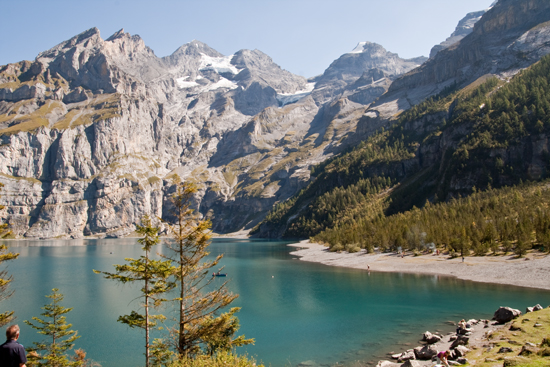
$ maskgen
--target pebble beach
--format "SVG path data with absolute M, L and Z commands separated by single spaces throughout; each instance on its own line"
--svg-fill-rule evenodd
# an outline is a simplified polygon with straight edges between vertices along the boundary
M 355 253 L 339 252 L 330 252 L 326 246 L 305 240 L 298 243 L 288 245 L 297 248 L 292 254 L 299 257 L 303 261 L 321 263 L 325 265 L 360 269 L 382 272 L 394 272 L 428 274 L 455 277 L 461 279 L 479 282 L 505 284 L 517 286 L 550 290 L 550 255 L 539 253 L 530 253 L 526 257 L 519 259 L 513 254 L 494 256 L 466 256 L 463 262 L 461 257 L 451 259 L 448 255 L 436 255 L 432 254 L 415 256 L 411 254 L 407 254 L 402 257 L 395 253 L 379 253 L 369 254 L 364 250 Z

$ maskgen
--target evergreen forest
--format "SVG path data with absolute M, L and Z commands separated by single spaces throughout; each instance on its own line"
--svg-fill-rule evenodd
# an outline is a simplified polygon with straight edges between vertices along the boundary
M 380 130 L 347 153 L 335 157 L 312 168 L 313 181 L 297 195 L 289 200 L 278 204 L 252 232 L 260 236 L 295 238 L 312 237 L 331 246 L 335 250 L 379 247 L 391 250 L 400 248 L 420 250 L 430 244 L 449 246 L 453 251 L 482 253 L 508 251 L 534 247 L 549 249 L 545 235 L 548 228 L 548 192 L 546 182 L 550 166 L 547 140 L 550 133 L 550 56 L 506 81 L 489 74 L 462 89 L 452 83 L 439 94 L 398 115 L 389 128 Z

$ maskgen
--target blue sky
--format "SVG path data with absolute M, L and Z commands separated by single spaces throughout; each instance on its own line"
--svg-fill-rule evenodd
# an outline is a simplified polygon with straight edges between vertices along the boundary
M 123 27 L 126 32 L 140 35 L 158 57 L 169 55 L 180 46 L 195 39 L 203 42 L 225 55 L 230 55 L 241 49 L 257 49 L 267 54 L 281 67 L 294 73 L 309 77 L 320 74 L 339 56 L 352 50 L 359 42 L 368 41 L 379 43 L 388 50 L 406 58 L 428 55 L 432 46 L 442 41 L 451 34 L 460 19 L 467 13 L 488 8 L 494 0 L 178 0 L 0 0 L 2 19 L 0 23 L 0 65 L 23 60 L 33 60 L 37 54 L 92 27 L 98 27 L 104 40 Z

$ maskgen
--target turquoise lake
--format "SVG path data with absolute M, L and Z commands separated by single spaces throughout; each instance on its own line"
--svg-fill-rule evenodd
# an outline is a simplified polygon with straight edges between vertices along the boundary
M 294 366 L 305 361 L 314 361 L 320 365 L 340 363 L 351 365 L 356 361 L 372 361 L 387 358 L 386 353 L 415 347 L 425 330 L 447 332 L 455 329 L 450 323 L 465 318 L 490 318 L 498 306 L 510 306 L 524 311 L 526 307 L 539 303 L 545 307 L 550 304 L 550 292 L 525 288 L 470 282 L 445 277 L 371 272 L 331 267 L 299 261 L 291 255 L 287 242 L 215 239 L 210 247 L 211 254 L 225 253 L 221 263 L 230 280 L 229 289 L 240 296 L 233 305 L 243 307 L 238 316 L 242 325 L 239 333 L 255 339 L 256 345 L 240 349 L 269 366 Z M 51 293 L 51 288 L 57 288 L 65 295 L 64 306 L 74 308 L 66 317 L 82 337 L 76 343 L 76 347 L 85 349 L 89 357 L 106 367 L 112 366 L 129 367 L 144 365 L 144 338 L 142 332 L 116 322 L 118 316 L 138 308 L 136 287 L 120 285 L 93 273 L 92 269 L 113 272 L 113 264 L 122 264 L 126 257 L 138 258 L 142 252 L 135 239 L 40 241 L 5 241 L 12 250 L 20 253 L 19 259 L 8 263 L 8 271 L 14 278 L 12 286 L 16 294 L 0 304 L 0 310 L 15 310 L 18 322 L 22 329 L 20 341 L 26 348 L 42 338 L 22 322 L 42 313 L 41 307 L 48 301 L 44 296 Z

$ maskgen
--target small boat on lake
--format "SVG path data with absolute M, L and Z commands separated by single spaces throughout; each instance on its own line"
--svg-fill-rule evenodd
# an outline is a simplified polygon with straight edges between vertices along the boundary
M 217 272 L 219 273 L 213 273 L 212 276 L 215 277 L 226 277 L 227 275 L 227 273 L 223 273 Z

